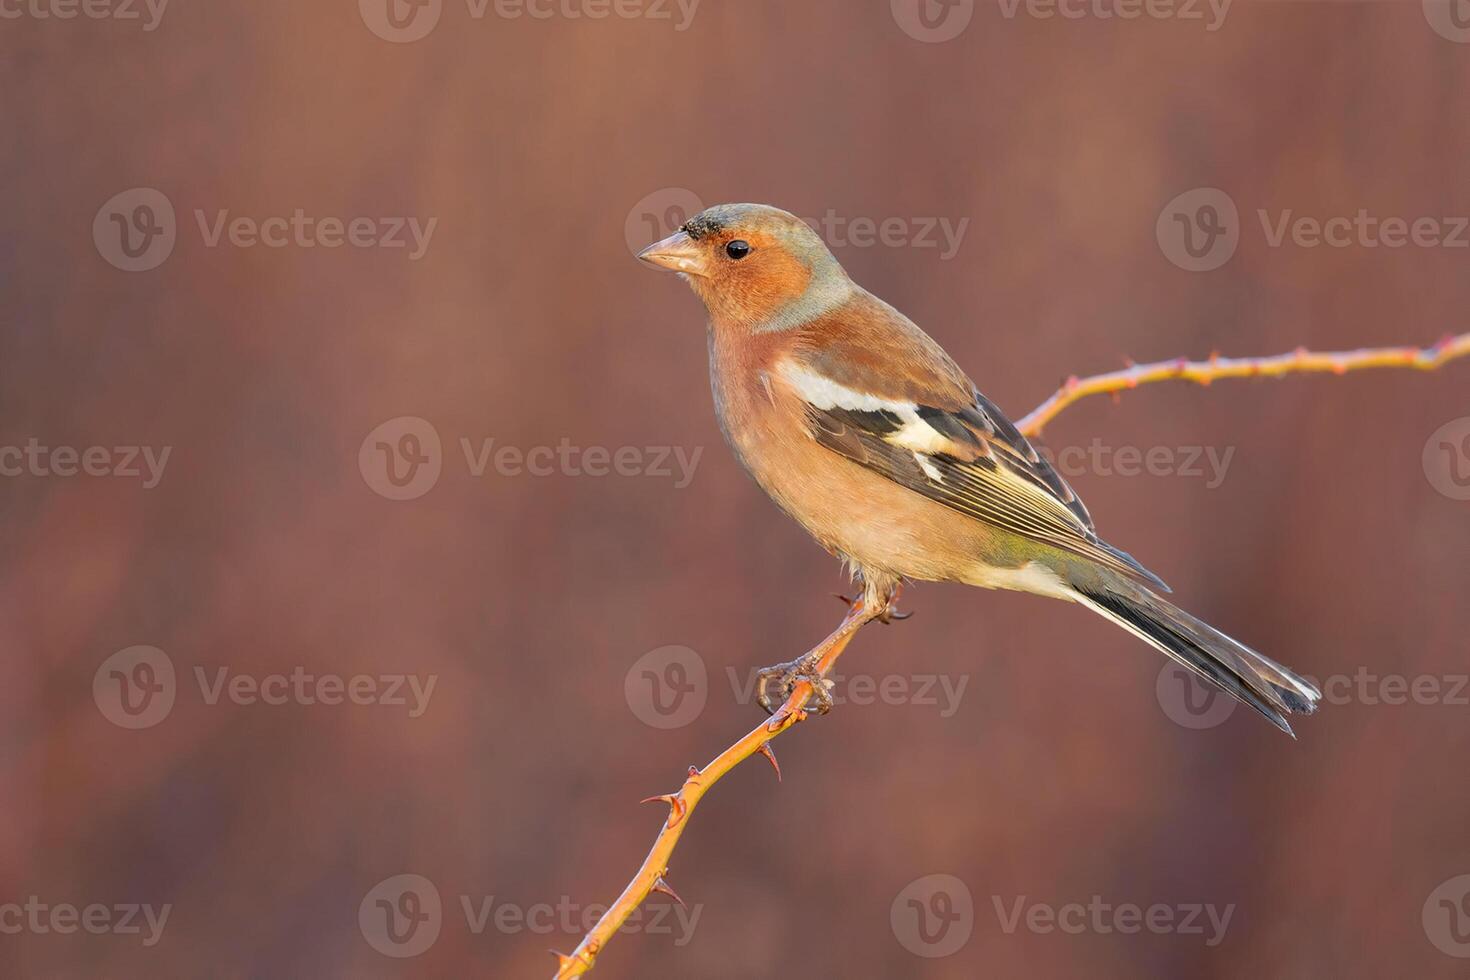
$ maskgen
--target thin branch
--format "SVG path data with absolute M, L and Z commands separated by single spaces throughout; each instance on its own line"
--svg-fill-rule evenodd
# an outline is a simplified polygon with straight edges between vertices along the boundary
M 1091 395 L 1120 392 L 1145 384 L 1168 380 L 1186 380 L 1205 385 L 1222 378 L 1277 377 L 1294 373 L 1341 373 L 1370 368 L 1391 367 L 1432 370 L 1453 359 L 1470 355 L 1470 333 L 1453 337 L 1447 337 L 1429 348 L 1402 347 L 1363 349 L 1345 352 L 1316 353 L 1300 348 L 1291 353 L 1261 358 L 1224 358 L 1215 353 L 1206 361 L 1173 360 L 1141 365 L 1130 365 L 1127 369 L 1082 379 L 1072 375 L 1047 401 L 1019 421 L 1018 428 L 1028 436 L 1038 435 L 1046 424 L 1074 402 Z
M 1081 379 L 1072 376 L 1053 396 L 1019 422 L 1018 428 L 1028 436 L 1038 435 L 1043 427 L 1071 404 L 1090 395 L 1119 392 L 1150 383 L 1178 379 L 1207 384 L 1218 378 L 1247 377 L 1278 377 L 1286 374 L 1320 372 L 1339 374 L 1367 368 L 1394 367 L 1431 370 L 1455 358 L 1470 355 L 1469 333 L 1447 338 L 1429 348 L 1384 348 L 1320 354 L 1300 349 L 1290 354 L 1261 358 L 1224 358 L 1214 355 L 1207 361 L 1193 362 L 1182 359 L 1130 367 L 1122 371 Z M 807 717 L 805 707 L 814 692 L 810 682 L 802 679 L 774 715 L 717 756 L 703 770 L 692 767 L 678 793 L 644 800 L 668 804 L 670 813 L 640 869 L 614 903 L 570 955 L 558 954 L 559 967 L 554 980 L 568 980 L 590 971 L 602 949 L 651 892 L 658 891 L 676 897 L 666 881 L 669 861 L 695 807 L 712 786 L 734 767 L 756 753 L 766 755 L 780 776 L 780 770 L 768 743 Z M 820 675 L 825 678 L 856 632 L 877 614 L 857 601 L 836 631 L 818 646 Z
M 581 976 L 591 969 L 601 949 L 652 891 L 672 892 L 666 882 L 668 863 L 693 810 L 708 789 L 739 763 L 758 753 L 767 756 L 780 779 L 780 768 L 768 743 L 807 717 L 805 706 L 814 693 L 810 680 L 799 680 L 782 706 L 767 720 L 717 756 L 702 770 L 692 766 L 679 793 L 651 798 L 642 802 L 664 802 L 671 810 L 648 855 L 624 891 L 570 955 L 558 953 L 557 980 Z M 850 608 L 841 625 L 812 652 L 820 651 L 818 670 L 824 679 L 859 629 L 875 617 L 877 611 L 867 609 L 860 597 Z

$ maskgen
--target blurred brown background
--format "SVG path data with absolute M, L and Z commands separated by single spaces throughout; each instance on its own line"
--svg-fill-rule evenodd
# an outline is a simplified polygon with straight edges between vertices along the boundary
M 0 25 L 0 451 L 0 623 L 10 675 L 0 690 L 0 973 L 8 977 L 544 977 L 645 855 L 662 815 L 639 805 L 753 725 L 749 671 L 798 654 L 837 623 L 840 570 L 746 480 L 721 443 L 708 397 L 701 309 L 685 288 L 631 258 L 691 201 L 767 201 L 820 220 L 853 277 L 913 316 L 1016 416 L 1040 402 L 1063 377 L 1150 359 L 1432 341 L 1467 324 L 1466 241 L 1387 247 L 1355 229 L 1339 248 L 1270 238 L 1285 217 L 1434 218 L 1446 239 L 1469 209 L 1470 10 L 1414 2 L 1181 4 L 1129 18 L 998 2 L 715 2 L 561 0 L 535 8 L 365 1 L 184 3 L 60 19 L 66 0 L 6 0 Z M 1170 580 L 1182 604 L 1304 673 L 1337 680 L 1295 744 L 1243 708 L 1222 718 L 1135 640 L 1084 611 L 1024 596 L 928 585 L 909 590 L 910 623 L 865 631 L 842 663 L 847 704 L 779 741 L 783 785 L 760 759 L 736 771 L 701 806 L 670 876 L 694 912 L 654 919 L 608 946 L 595 977 L 1300 977 L 1465 976 L 1470 950 L 1467 638 L 1470 534 L 1470 362 L 1442 370 L 1150 388 L 1073 407 L 1046 433 L 1052 449 L 1100 447 L 1068 472 L 1105 534 Z M 1181 268 L 1180 216 L 1226 232 L 1200 272 Z M 419 256 L 390 218 L 436 223 Z M 1134 473 L 1121 447 L 1166 461 Z M 313 232 L 264 224 L 300 210 Z

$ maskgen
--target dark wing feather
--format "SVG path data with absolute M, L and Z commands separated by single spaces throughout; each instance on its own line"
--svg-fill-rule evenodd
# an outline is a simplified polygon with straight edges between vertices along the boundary
M 807 406 L 811 434 L 819 444 L 959 512 L 1003 529 L 1086 557 L 1168 589 L 1133 558 L 1099 540 L 1086 507 L 1056 471 L 992 402 L 975 392 L 973 404 L 955 411 L 917 404 L 916 417 L 941 438 L 942 451 L 915 449 L 904 417 L 894 411 Z

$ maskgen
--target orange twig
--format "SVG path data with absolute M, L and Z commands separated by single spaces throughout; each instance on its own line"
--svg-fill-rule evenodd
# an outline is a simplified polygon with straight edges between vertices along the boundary
M 1379 348 L 1336 353 L 1315 353 L 1300 349 L 1290 354 L 1261 358 L 1223 358 L 1216 355 L 1200 363 L 1182 359 L 1130 367 L 1124 370 L 1082 379 L 1071 377 L 1053 396 L 1019 422 L 1018 428 L 1029 437 L 1039 434 L 1043 426 L 1071 404 L 1090 395 L 1119 392 L 1157 381 L 1183 379 L 1206 385 L 1220 377 L 1277 377 L 1291 373 L 1324 372 L 1339 374 L 1372 367 L 1400 367 L 1429 370 L 1470 353 L 1470 333 L 1446 338 L 1431 348 Z M 591 969 L 604 946 L 650 893 L 657 891 L 676 897 L 666 881 L 669 861 L 695 807 L 712 786 L 738 764 L 755 754 L 764 754 L 781 775 L 769 742 L 806 718 L 805 706 L 813 692 L 810 681 L 797 682 L 789 698 L 768 721 L 758 726 L 701 769 L 692 768 L 678 793 L 644 800 L 669 804 L 670 812 L 641 868 L 613 904 L 571 954 L 558 954 L 557 980 L 582 976 Z M 859 602 L 853 605 L 840 627 L 820 645 L 820 674 L 825 678 L 857 631 L 876 615 Z
M 571 954 L 558 954 L 557 980 L 581 976 L 591 969 L 601 949 L 652 891 L 672 892 L 665 881 L 669 860 L 694 808 L 710 787 L 738 764 L 758 752 L 767 756 L 780 779 L 780 770 L 768 743 L 808 716 L 804 707 L 813 694 L 812 683 L 801 679 L 774 715 L 721 753 L 703 769 L 692 767 L 679 793 L 651 798 L 642 802 L 666 802 L 670 808 L 669 815 L 642 866 L 618 898 Z M 860 628 L 874 618 L 875 612 L 865 608 L 860 598 L 850 609 L 842 624 L 813 651 L 822 651 L 818 669 L 824 678 Z
M 1345 352 L 1316 353 L 1300 348 L 1291 353 L 1261 358 L 1223 358 L 1215 354 L 1205 361 L 1172 360 L 1143 365 L 1131 365 L 1123 370 L 1082 379 L 1072 376 L 1044 403 L 1019 421 L 1018 428 L 1030 437 L 1039 434 L 1044 426 L 1071 404 L 1090 395 L 1119 392 L 1154 382 L 1179 379 L 1206 385 L 1219 378 L 1258 377 L 1277 377 L 1293 373 L 1345 373 L 1368 368 L 1393 367 L 1432 370 L 1453 359 L 1470 355 L 1470 333 L 1448 338 L 1429 348 L 1400 347 L 1367 349 Z

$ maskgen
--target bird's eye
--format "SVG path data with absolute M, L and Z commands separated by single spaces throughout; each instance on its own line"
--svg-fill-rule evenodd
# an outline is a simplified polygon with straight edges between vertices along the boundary
M 732 240 L 725 247 L 726 254 L 733 260 L 740 260 L 747 256 L 752 250 L 751 246 L 743 240 Z

